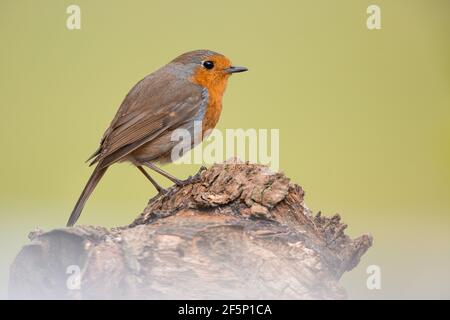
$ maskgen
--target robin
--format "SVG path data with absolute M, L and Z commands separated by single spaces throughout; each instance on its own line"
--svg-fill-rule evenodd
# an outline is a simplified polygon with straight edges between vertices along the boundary
M 221 54 L 208 50 L 198 50 L 182 54 L 163 67 L 145 77 L 132 88 L 125 98 L 110 125 L 102 137 L 99 148 L 87 161 L 93 160 L 90 165 L 96 165 L 72 212 L 66 226 L 73 226 L 78 219 L 87 200 L 102 177 L 113 163 L 128 161 L 138 168 L 160 193 L 166 192 L 148 173 L 143 167 L 146 167 L 169 179 L 177 185 L 184 185 L 187 181 L 180 180 L 156 166 L 155 163 L 164 164 L 172 161 L 171 152 L 177 142 L 171 140 L 171 135 L 175 129 L 184 129 L 194 133 L 194 122 L 201 122 L 201 131 L 205 133 L 214 128 L 220 116 L 222 108 L 222 99 L 230 74 L 247 71 L 245 67 L 233 66 L 228 58 Z M 207 136 L 202 134 L 201 140 Z M 194 146 L 194 139 L 190 147 Z M 189 147 L 182 150 L 187 151 Z

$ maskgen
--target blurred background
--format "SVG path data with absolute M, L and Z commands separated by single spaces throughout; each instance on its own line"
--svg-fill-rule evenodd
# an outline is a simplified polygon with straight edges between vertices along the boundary
M 84 161 L 97 147 L 101 137 L 127 92 L 137 81 L 183 52 L 206 48 L 225 53 L 235 64 L 248 66 L 250 72 L 230 78 L 219 128 L 280 128 L 280 169 L 306 190 L 306 202 L 311 209 L 329 215 L 340 213 L 349 226 L 348 232 L 353 238 L 367 232 L 373 235 L 374 243 L 357 268 L 344 276 L 342 281 L 351 298 L 450 298 L 450 2 L 446 0 L 246 1 L 174 1 L 0 0 L 0 144 L 2 152 L 0 163 L 0 298 L 7 298 L 8 268 L 22 246 L 28 242 L 27 233 L 38 226 L 45 230 L 64 226 L 76 200 L 91 172 Z M 79 223 L 112 227 L 129 223 L 139 214 L 155 191 L 137 170 L 120 163 L 110 169 L 88 202 Z M 368 30 L 366 9 L 371 3 L 381 7 L 381 30 Z M 76 3 L 81 9 L 81 30 L 68 30 L 66 7 Z M 366 267 L 377 264 L 381 271 L 381 290 L 368 290 Z M 170 165 L 164 168 L 181 178 L 197 171 L 196 165 Z

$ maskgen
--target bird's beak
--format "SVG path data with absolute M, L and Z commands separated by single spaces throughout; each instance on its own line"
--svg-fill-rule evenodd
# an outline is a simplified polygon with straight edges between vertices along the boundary
M 245 67 L 236 66 L 232 66 L 223 70 L 225 71 L 225 72 L 229 74 L 243 72 L 244 72 L 249 70 Z

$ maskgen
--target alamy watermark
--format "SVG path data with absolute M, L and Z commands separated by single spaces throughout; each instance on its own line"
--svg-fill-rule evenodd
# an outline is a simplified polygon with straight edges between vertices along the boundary
M 369 14 L 369 15 L 366 21 L 366 25 L 369 30 L 377 30 L 381 29 L 381 10 L 379 6 L 377 5 L 369 5 L 367 8 L 366 13 Z
M 79 6 L 77 5 L 69 5 L 66 10 L 66 13 L 69 14 L 66 21 L 66 25 L 67 29 L 72 30 L 77 30 L 81 29 L 81 10 Z
M 279 167 L 279 140 L 280 136 L 279 129 L 256 129 L 252 128 L 246 129 L 227 129 L 223 131 L 215 129 L 202 132 L 202 121 L 195 121 L 193 130 L 183 129 L 178 129 L 174 130 L 171 136 L 171 141 L 175 144 L 171 153 L 171 160 L 176 164 L 210 164 L 219 163 L 231 158 L 239 158 L 240 160 L 267 165 L 274 171 L 278 171 Z M 192 152 L 187 152 L 193 147 Z M 204 137 L 204 141 L 201 145 L 201 143 Z
M 80 290 L 81 288 L 81 270 L 79 266 L 77 265 L 69 265 L 66 269 L 66 274 L 70 275 L 66 278 L 66 285 L 67 289 L 72 290 Z
M 377 265 L 371 265 L 367 267 L 366 272 L 369 275 L 366 281 L 366 283 L 367 289 L 372 290 L 380 290 L 381 288 L 381 268 Z

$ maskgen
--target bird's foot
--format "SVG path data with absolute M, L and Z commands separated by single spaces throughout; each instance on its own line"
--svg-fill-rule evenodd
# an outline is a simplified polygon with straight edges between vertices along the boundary
M 149 200 L 149 204 L 150 203 L 155 200 L 161 197 L 168 195 L 169 191 L 168 190 L 161 187 L 157 189 L 157 191 L 158 193 Z
M 176 180 L 175 183 L 176 186 L 181 187 L 185 186 L 189 184 L 195 183 L 200 181 L 200 176 L 199 174 L 201 171 L 199 173 L 193 176 L 189 176 L 187 179 L 183 180 Z
M 157 196 L 162 196 L 167 194 L 168 192 L 168 190 L 161 187 L 162 188 L 160 188 L 157 190 L 158 192 Z

